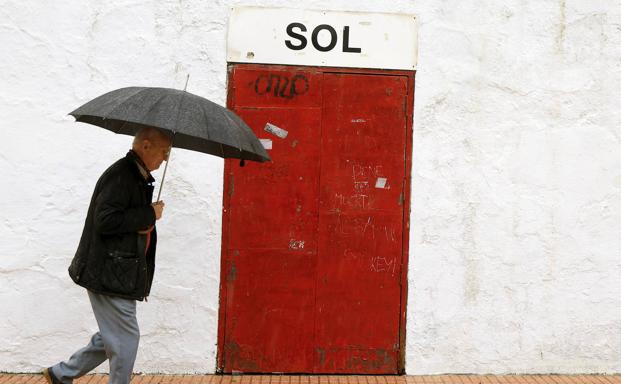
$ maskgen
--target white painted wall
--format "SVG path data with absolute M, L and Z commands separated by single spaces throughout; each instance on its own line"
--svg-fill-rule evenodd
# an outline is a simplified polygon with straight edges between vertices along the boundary
M 419 18 L 419 56 L 416 82 L 406 370 L 410 373 L 621 372 L 621 151 L 621 4 L 604 0 L 412 1 L 384 1 L 308 0 L 303 8 L 414 13 Z M 301 6 L 296 1 L 78 1 L 44 2 L 3 0 L 0 9 L 0 371 L 30 372 L 54 363 L 85 344 L 96 327 L 84 290 L 72 284 L 65 271 L 77 245 L 92 188 L 101 171 L 127 150 L 131 139 L 75 122 L 65 113 L 104 91 L 130 85 L 182 87 L 187 73 L 191 74 L 189 90 L 224 105 L 226 94 L 225 40 L 228 16 L 232 5 Z M 167 209 L 159 228 L 158 271 L 150 302 L 138 305 L 142 336 L 136 371 L 177 373 L 214 372 L 216 348 L 223 160 L 180 150 L 174 152 L 164 193 Z

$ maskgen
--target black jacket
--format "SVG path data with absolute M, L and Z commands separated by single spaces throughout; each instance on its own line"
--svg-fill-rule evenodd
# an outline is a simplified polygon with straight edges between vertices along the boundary
M 137 163 L 141 159 L 131 150 L 125 157 L 117 161 L 104 172 L 97 182 L 89 207 L 79 246 L 69 268 L 69 274 L 75 283 L 96 293 L 138 300 L 142 300 L 148 296 L 153 279 L 155 263 L 155 253 L 157 237 L 155 227 L 150 235 L 149 249 L 145 251 L 148 236 L 137 233 L 155 224 L 155 213 L 151 205 L 153 190 L 153 179 L 149 174 L 147 180 L 142 174 Z

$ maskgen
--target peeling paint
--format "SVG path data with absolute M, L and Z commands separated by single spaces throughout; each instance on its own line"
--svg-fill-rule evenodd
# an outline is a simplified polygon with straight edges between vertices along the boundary
M 301 240 L 299 240 L 291 239 L 289 243 L 289 249 L 295 250 L 299 250 L 304 249 L 305 243 L 305 241 Z
M 234 283 L 237 278 L 237 270 L 234 262 L 231 262 L 229 268 L 228 276 L 227 277 L 227 281 L 230 283 Z
M 326 362 L 326 353 L 325 349 L 320 348 L 316 348 L 316 352 L 318 356 L 319 365 L 323 366 Z
M 394 358 L 386 350 L 380 349 L 376 349 L 374 350 L 366 350 L 360 351 L 359 355 L 349 358 L 346 363 L 346 366 L 353 371 L 361 370 L 367 372 L 371 372 L 382 369 L 384 367 L 395 366 Z
M 258 372 L 260 365 L 256 362 L 249 357 L 253 356 L 252 349 L 250 346 L 240 345 L 233 341 L 228 341 L 225 345 L 225 359 L 230 366 L 237 367 L 236 371 L 241 372 Z

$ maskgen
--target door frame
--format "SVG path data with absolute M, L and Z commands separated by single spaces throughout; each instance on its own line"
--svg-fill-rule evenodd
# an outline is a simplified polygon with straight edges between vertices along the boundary
M 234 90 L 232 86 L 232 77 L 235 66 L 246 69 L 261 69 L 288 70 L 292 68 L 301 68 L 326 73 L 340 73 L 370 75 L 404 76 L 408 79 L 407 84 L 407 95 L 404 107 L 406 120 L 405 157 L 405 169 L 403 205 L 403 219 L 401 269 L 400 281 L 401 285 L 399 335 L 399 358 L 397 364 L 398 374 L 405 374 L 405 347 L 408 282 L 407 278 L 409 255 L 409 229 L 411 202 L 412 137 L 413 133 L 413 122 L 415 77 L 416 71 L 365 69 L 349 68 L 267 64 L 228 63 L 227 70 L 227 108 L 231 108 L 233 104 Z M 223 189 L 222 223 L 220 274 L 220 292 L 219 299 L 216 373 L 224 373 L 224 351 L 226 318 L 227 286 L 230 271 L 227 271 L 229 228 L 230 215 L 229 210 L 231 194 L 233 189 L 233 180 L 231 176 L 231 167 L 239 166 L 239 160 L 227 158 L 224 162 Z

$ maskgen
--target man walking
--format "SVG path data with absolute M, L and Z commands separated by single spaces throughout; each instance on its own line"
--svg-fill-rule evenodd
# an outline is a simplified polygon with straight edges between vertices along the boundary
M 161 130 L 146 126 L 135 135 L 132 148 L 125 157 L 117 161 L 102 174 L 97 183 L 90 203 L 82 235 L 75 255 L 69 268 L 69 273 L 74 282 L 86 289 L 99 329 L 92 337 L 88 345 L 76 352 L 67 360 L 45 369 L 43 373 L 49 384 L 71 384 L 74 379 L 84 375 L 108 359 L 110 366 L 109 384 L 128 384 L 133 370 L 140 336 L 136 315 L 136 300 L 145 300 L 149 294 L 154 274 L 156 242 L 155 221 L 161 218 L 164 207 L 164 202 L 151 203 L 154 180 L 150 173 L 167 160 L 171 144 L 170 138 Z

